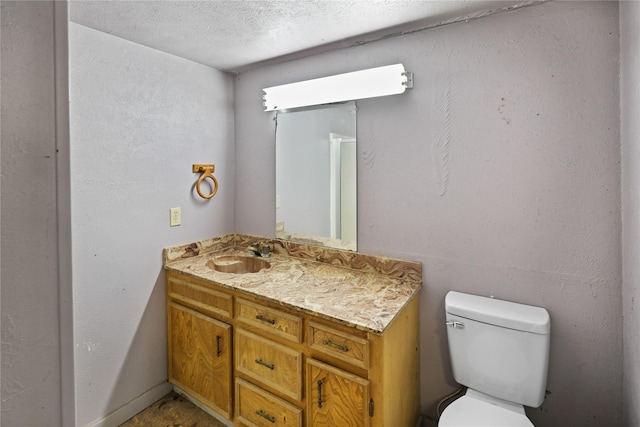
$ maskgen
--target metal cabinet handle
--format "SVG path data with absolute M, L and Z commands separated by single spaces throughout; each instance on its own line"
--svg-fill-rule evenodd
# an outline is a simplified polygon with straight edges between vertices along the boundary
M 266 367 L 271 370 L 273 370 L 275 369 L 275 365 L 274 364 L 270 364 L 261 360 L 262 359 L 257 359 L 256 358 L 255 363 Z
M 260 314 L 259 314 L 254 317 L 259 320 L 273 325 L 277 322 L 275 320 L 271 319 L 268 318 Z
M 331 347 L 336 348 L 342 351 L 347 352 L 349 351 L 349 348 L 347 346 L 335 343 L 330 340 L 325 340 L 324 339 L 323 344 Z
M 222 353 L 221 344 L 221 338 L 223 338 L 219 335 L 216 335 L 216 340 L 217 354 L 216 352 L 217 357 L 220 357 Z
M 322 386 L 324 382 L 322 380 L 318 380 L 317 382 L 318 396 L 318 403 L 317 401 L 318 408 L 322 408 L 322 402 L 323 404 L 322 395 Z
M 271 416 L 261 410 L 257 410 L 256 413 L 259 416 L 264 418 L 270 422 L 273 423 L 275 423 L 276 419 L 274 416 Z

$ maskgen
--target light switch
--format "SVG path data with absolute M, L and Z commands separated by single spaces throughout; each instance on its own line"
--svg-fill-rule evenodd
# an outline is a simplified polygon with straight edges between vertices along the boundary
M 180 206 L 175 208 L 170 208 L 170 227 L 182 225 L 181 224 L 181 210 Z

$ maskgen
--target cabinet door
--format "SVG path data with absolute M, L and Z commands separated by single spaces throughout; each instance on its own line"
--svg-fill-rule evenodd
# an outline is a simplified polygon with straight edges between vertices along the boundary
M 357 376 L 313 359 L 307 359 L 307 373 L 308 427 L 333 427 L 337 426 L 350 427 L 366 427 L 370 426 L 369 406 L 370 402 L 369 389 L 369 381 Z
M 203 403 L 214 408 L 220 413 L 227 417 L 231 416 L 231 392 L 232 388 L 231 367 L 231 326 L 208 316 L 199 313 L 171 302 L 168 306 L 169 360 L 169 377 L 170 381 L 191 394 Z

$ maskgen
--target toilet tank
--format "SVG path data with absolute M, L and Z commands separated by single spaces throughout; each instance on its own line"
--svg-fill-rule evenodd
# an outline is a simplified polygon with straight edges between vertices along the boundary
M 515 403 L 535 407 L 540 406 L 544 400 L 547 378 L 550 335 L 550 318 L 547 309 L 484 297 L 451 291 L 446 295 L 445 303 L 449 349 L 454 378 L 460 384 L 492 396 Z

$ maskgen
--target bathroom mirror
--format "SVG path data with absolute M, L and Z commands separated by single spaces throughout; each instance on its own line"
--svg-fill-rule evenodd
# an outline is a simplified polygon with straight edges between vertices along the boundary
M 282 111 L 277 112 L 276 145 L 276 236 L 282 239 L 355 251 L 357 247 L 356 122 L 356 107 L 354 101 L 346 103 Z

